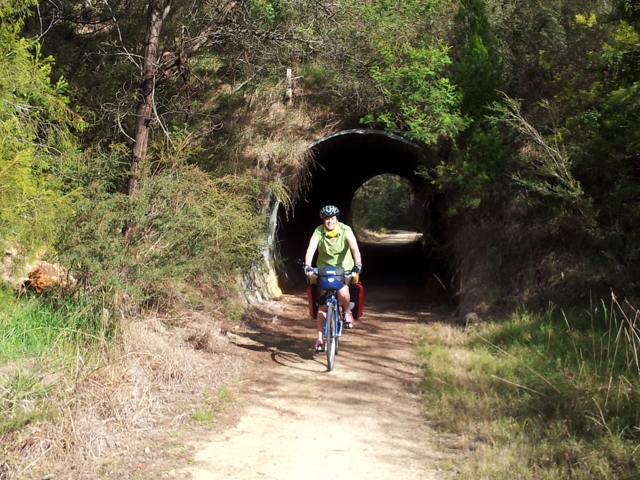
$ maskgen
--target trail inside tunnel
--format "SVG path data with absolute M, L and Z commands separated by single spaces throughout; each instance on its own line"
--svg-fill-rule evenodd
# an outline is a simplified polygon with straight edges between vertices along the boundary
M 424 297 L 426 280 L 431 270 L 428 259 L 420 253 L 421 246 L 419 242 L 420 235 L 415 232 L 399 231 L 381 235 L 375 239 L 369 239 L 358 242 L 366 270 L 362 275 L 362 281 L 366 288 L 367 296 L 373 295 L 377 300 L 392 301 L 400 301 L 405 300 L 416 301 Z
M 361 276 L 361 281 L 365 289 L 365 306 L 368 300 L 379 302 L 401 302 L 406 301 L 412 303 L 425 300 L 427 278 L 433 276 L 435 269 L 434 262 L 425 251 L 420 241 L 421 234 L 413 231 L 391 231 L 383 234 L 374 234 L 362 232 L 357 233 L 359 246 L 363 261 L 363 272 Z M 295 276 L 296 281 L 293 287 L 289 289 L 287 293 L 300 294 L 306 289 L 306 282 L 301 270 Z

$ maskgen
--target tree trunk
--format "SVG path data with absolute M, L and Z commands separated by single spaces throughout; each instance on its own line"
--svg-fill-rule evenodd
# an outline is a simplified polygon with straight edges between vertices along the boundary
M 137 187 L 140 164 L 147 150 L 148 136 L 151 120 L 157 63 L 159 38 L 163 21 L 168 14 L 171 6 L 171 0 L 149 0 L 148 17 L 145 45 L 143 72 L 143 78 L 140 87 L 136 117 L 134 143 L 132 149 L 131 172 L 128 182 L 127 189 L 128 196 L 134 193 Z

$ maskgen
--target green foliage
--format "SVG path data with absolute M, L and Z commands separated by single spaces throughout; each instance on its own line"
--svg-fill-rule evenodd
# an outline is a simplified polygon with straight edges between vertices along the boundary
M 410 45 L 398 46 L 391 44 L 383 44 L 379 45 L 381 58 L 380 65 L 376 65 L 371 68 L 371 75 L 385 97 L 387 108 L 384 112 L 366 115 L 361 122 L 368 125 L 381 124 L 386 130 L 404 133 L 407 138 L 434 145 L 441 136 L 454 136 L 463 128 L 464 122 L 459 113 L 458 108 L 460 97 L 455 88 L 443 74 L 445 67 L 450 64 L 447 47 L 435 41 L 433 45 L 420 44 L 415 47 Z
M 455 40 L 452 52 L 455 83 L 461 95 L 460 111 L 468 120 L 465 129 L 457 136 L 451 156 L 432 169 L 422 172 L 441 191 L 448 193 L 448 214 L 455 215 L 475 211 L 485 203 L 489 209 L 495 202 L 496 192 L 502 190 L 504 171 L 510 159 L 510 154 L 494 121 L 488 117 L 491 106 L 497 99 L 497 90 L 499 85 L 501 62 L 496 50 L 496 41 L 487 13 L 486 2 L 478 0 L 462 0 L 455 16 Z
M 0 378 L 0 409 L 3 413 L 0 423 L 0 437 L 6 433 L 20 430 L 27 425 L 54 417 L 56 413 L 51 406 L 53 382 L 44 382 L 45 362 L 57 370 L 66 368 L 63 364 L 80 350 L 85 351 L 91 346 L 101 347 L 114 338 L 117 327 L 111 316 L 104 310 L 102 302 L 86 297 L 76 300 L 68 299 L 60 300 L 55 297 L 16 296 L 9 288 L 0 288 L 0 367 L 5 367 Z M 23 367 L 25 359 L 29 359 L 28 367 Z
M 490 242 L 500 260 L 502 277 L 517 296 L 533 291 L 579 295 L 594 288 L 601 292 L 608 285 L 637 296 L 640 275 L 634 266 L 640 254 L 637 167 L 639 149 L 638 100 L 639 63 L 637 9 L 628 2 L 616 2 L 612 10 L 598 2 L 540 1 L 512 4 L 466 0 L 460 1 L 451 38 L 452 77 L 462 93 L 461 113 L 470 119 L 470 125 L 455 138 L 450 154 L 434 168 L 423 172 L 444 195 L 448 213 L 460 215 L 458 222 L 490 223 L 495 234 Z M 575 283 L 572 293 L 566 278 L 583 279 L 582 289 Z M 532 288 L 518 290 L 525 282 Z M 563 281 L 556 279 L 561 270 Z M 498 90 L 506 93 L 498 99 Z
M 163 156 L 140 181 L 140 188 L 131 199 L 122 193 L 106 191 L 99 183 L 99 178 L 87 178 L 93 194 L 75 205 L 76 215 L 65 227 L 57 245 L 63 264 L 69 265 L 79 287 L 98 295 L 105 295 L 114 303 L 125 294 L 141 304 L 162 304 L 172 290 L 184 282 L 200 281 L 234 289 L 238 271 L 260 261 L 260 248 L 264 239 L 266 220 L 259 212 L 261 199 L 269 185 L 251 177 L 226 177 L 215 179 L 194 166 L 187 165 L 175 157 Z M 132 225 L 124 238 L 121 232 L 125 221 L 130 221 Z
M 345 2 L 344 9 L 357 12 L 359 22 L 355 25 L 345 23 L 342 27 L 348 31 L 350 27 L 354 26 L 371 40 L 371 45 L 376 45 L 380 40 L 391 42 L 395 41 L 399 44 L 417 44 L 422 39 L 436 37 L 437 25 L 441 23 L 440 15 L 446 14 L 448 4 L 453 3 L 446 0 L 402 0 L 398 1 L 380 0 L 363 1 L 359 0 Z
M 446 71 L 451 63 L 448 46 L 438 36 L 432 20 L 446 2 L 437 0 L 425 1 L 404 0 L 400 2 L 373 1 L 361 8 L 361 14 L 372 50 L 369 70 L 376 88 L 382 95 L 382 105 L 364 116 L 360 123 L 372 126 L 379 126 L 390 131 L 402 133 L 408 138 L 432 145 L 442 136 L 453 137 L 464 128 L 465 122 L 459 111 L 461 97 L 459 92 L 450 81 Z
M 379 175 L 364 183 L 355 194 L 352 203 L 353 226 L 357 229 L 367 229 L 376 231 L 399 229 L 417 230 L 420 218 L 416 218 L 413 188 L 407 180 L 394 175 Z
M 54 416 L 54 412 L 47 406 L 47 398 L 49 390 L 38 378 L 28 373 L 18 371 L 0 384 L 0 410 L 4 411 L 0 422 L 0 437 L 7 433 L 18 431 L 28 425 Z
M 84 123 L 67 105 L 68 84 L 63 78 L 52 84 L 50 77 L 53 59 L 41 55 L 40 45 L 36 41 L 20 37 L 20 33 L 25 17 L 36 2 L 12 0 L 0 4 L 0 68 L 3 72 L 0 81 L 0 192 L 0 242 L 18 244 L 28 250 L 51 241 L 55 233 L 56 224 L 66 215 L 70 213 L 71 196 L 65 187 L 64 177 L 77 159 L 76 151 L 77 143 L 72 132 L 83 129 Z
M 438 190 L 447 194 L 447 213 L 452 216 L 470 212 L 478 214 L 477 209 L 485 202 L 492 199 L 501 188 L 502 180 L 505 168 L 510 159 L 510 153 L 504 144 L 498 128 L 494 126 L 486 131 L 479 129 L 471 129 L 466 149 L 456 149 L 453 158 L 448 161 L 442 161 L 431 169 L 422 168 L 421 174 L 430 180 Z
M 573 165 L 569 156 L 564 149 L 558 131 L 552 131 L 548 138 L 539 132 L 522 116 L 518 102 L 506 97 L 504 102 L 496 105 L 496 110 L 506 124 L 518 132 L 527 143 L 527 148 L 523 148 L 519 157 L 520 163 L 519 168 L 512 175 L 512 179 L 518 184 L 531 191 L 544 196 L 559 198 L 565 202 L 583 210 L 584 215 L 588 215 L 584 202 L 584 193 L 579 182 L 572 173 Z M 550 107 L 545 103 L 546 108 Z
M 267 0 L 250 0 L 250 4 L 255 14 L 260 18 L 267 24 L 273 24 L 276 19 L 276 11 L 274 7 L 273 3 Z
M 481 0 L 461 0 L 459 9 L 455 17 L 457 28 L 456 32 L 458 37 L 454 47 L 455 69 L 455 83 L 463 93 L 463 98 L 461 104 L 461 111 L 470 117 L 476 122 L 482 122 L 483 118 L 491 104 L 497 100 L 497 90 L 499 83 L 501 61 L 498 57 L 495 46 L 496 42 L 486 11 L 486 2 Z
M 222 411 L 222 408 L 211 409 L 205 410 L 199 409 L 191 413 L 191 419 L 199 423 L 206 424 L 214 423 L 216 415 Z
M 571 155 L 573 175 L 580 183 L 585 201 L 589 203 L 596 227 L 590 227 L 600 242 L 597 247 L 604 253 L 605 262 L 614 264 L 623 273 L 627 291 L 637 290 L 640 278 L 634 265 L 640 254 L 640 238 L 636 233 L 640 226 L 637 208 L 639 186 L 636 173 L 638 157 L 640 153 L 640 122 L 638 114 L 640 103 L 640 70 L 637 65 L 640 54 L 637 25 L 633 25 L 633 13 L 621 7 L 621 19 L 596 13 L 576 16 L 574 34 L 586 47 L 580 51 L 581 68 L 566 74 L 556 81 L 565 88 L 557 97 L 554 107 L 558 125 L 557 134 L 564 149 Z
M 335 24 L 331 24 L 331 36 L 340 40 L 334 44 L 341 47 L 332 59 L 337 74 L 334 83 L 350 81 L 349 87 L 356 89 L 349 94 L 349 102 L 367 112 L 361 119 L 360 123 L 402 133 L 412 139 L 431 144 L 435 143 L 439 135 L 454 135 L 464 124 L 458 113 L 459 96 L 445 73 L 446 67 L 450 64 L 447 45 L 438 39 L 436 17 L 447 1 L 439 0 L 418 1 L 414 0 L 403 0 L 391 3 L 385 0 L 375 0 L 364 2 L 357 0 L 348 0 L 336 11 Z M 342 72 L 349 72 L 349 80 L 342 78 Z
M 83 298 L 78 301 L 67 299 L 60 301 L 53 301 L 49 298 L 24 297 L 19 299 L 14 298 L 14 292 L 3 288 L 0 292 L 0 305 L 3 316 L 0 320 L 0 364 L 25 357 L 40 357 L 55 349 L 97 342 L 113 337 L 116 327 L 108 313 L 103 311 L 101 304 L 92 302 L 90 298 Z
M 330 87 L 336 80 L 336 74 L 337 73 L 322 65 L 314 63 L 306 63 L 301 66 L 300 73 L 301 78 L 298 82 L 305 88 L 317 92 Z

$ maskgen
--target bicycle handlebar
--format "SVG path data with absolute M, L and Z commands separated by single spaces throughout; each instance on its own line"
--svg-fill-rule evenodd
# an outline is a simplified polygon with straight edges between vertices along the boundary
M 343 274 L 345 278 L 350 278 L 358 274 L 351 271 L 345 271 L 344 274 Z M 318 278 L 319 277 L 318 272 L 319 274 L 319 269 L 316 267 L 312 267 L 313 269 L 313 273 L 312 277 Z

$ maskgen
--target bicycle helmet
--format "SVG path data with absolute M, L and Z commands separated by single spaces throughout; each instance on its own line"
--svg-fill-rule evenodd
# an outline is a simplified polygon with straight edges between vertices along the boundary
M 328 205 L 324 207 L 323 207 L 320 212 L 320 218 L 324 220 L 325 218 L 333 216 L 337 216 L 341 213 L 340 212 L 338 208 L 332 205 Z

